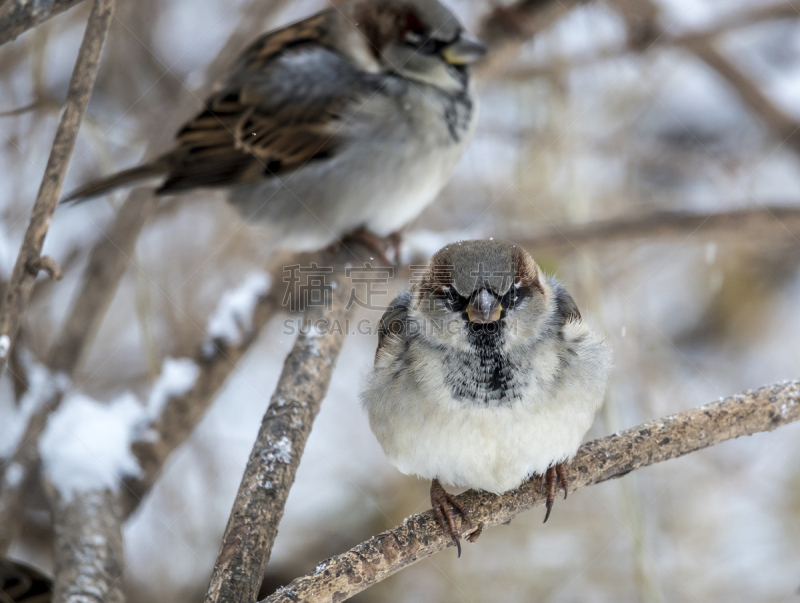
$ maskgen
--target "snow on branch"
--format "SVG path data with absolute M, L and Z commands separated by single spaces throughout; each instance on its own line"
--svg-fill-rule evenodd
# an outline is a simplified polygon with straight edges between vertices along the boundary
M 131 443 L 135 427 L 141 422 L 145 408 L 133 393 L 127 392 L 109 403 L 97 401 L 82 394 L 73 394 L 50 419 L 40 440 L 40 455 L 45 476 L 65 501 L 70 501 L 80 493 L 93 490 L 105 490 L 116 491 L 125 476 L 138 474 L 140 469 L 131 451 Z
M 93 491 L 109 491 L 117 493 L 125 480 L 142 477 L 143 473 L 132 447 L 134 441 L 148 437 L 149 428 L 160 415 L 169 399 L 174 396 L 181 396 L 192 389 L 199 374 L 199 367 L 190 359 L 174 359 L 169 357 L 164 360 L 160 377 L 156 380 L 146 403 L 129 391 L 108 402 L 97 401 L 81 393 L 64 395 L 64 401 L 48 421 L 39 441 L 39 450 L 44 475 L 60 501 L 68 503 L 81 494 Z
M 253 314 L 259 300 L 269 292 L 271 284 L 271 276 L 262 272 L 249 274 L 241 285 L 224 293 L 219 304 L 208 320 L 207 335 L 204 351 L 208 356 L 212 356 L 217 346 L 221 344 L 228 346 L 237 346 L 242 344 L 245 338 L 251 334 L 253 327 Z
M 124 480 L 144 475 L 132 448 L 133 441 L 144 432 L 172 396 L 181 395 L 192 388 L 199 372 L 195 363 L 188 359 L 166 359 L 163 364 L 161 375 L 152 388 L 146 404 L 128 391 L 109 403 L 98 402 L 82 394 L 67 396 L 57 412 L 50 416 L 39 443 L 45 486 L 53 510 L 55 534 L 55 571 L 54 602 L 59 603 L 83 603 L 87 601 L 122 603 L 121 578 L 124 566 L 121 527 L 126 516 L 123 488 Z
M 6 418 L 3 428 L 6 436 L 0 443 L 0 458 L 5 461 L 0 468 L 0 553 L 5 552 L 13 540 L 21 523 L 18 518 L 24 508 L 24 497 L 33 481 L 33 474 L 29 469 L 37 464 L 38 458 L 36 443 L 54 400 L 59 400 L 70 383 L 68 376 L 62 373 L 53 372 L 38 362 L 27 349 L 19 349 L 20 367 L 15 368 L 24 370 L 28 389 L 16 404 L 9 395 L 0 398 L 0 415 Z
M 691 453 L 733 438 L 771 430 L 800 419 L 800 381 L 787 381 L 738 394 L 704 406 L 675 414 L 584 444 L 567 468 L 570 492 L 627 474 L 637 469 Z M 430 510 L 413 516 L 405 522 L 319 564 L 315 572 L 298 578 L 260 603 L 339 603 L 411 565 L 453 545 L 451 538 L 439 526 Z M 514 490 L 501 496 L 470 491 L 459 497 L 469 511 L 476 526 L 482 524 L 485 529 L 507 522 L 520 513 L 542 505 L 546 499 L 546 491 L 539 478 L 535 477 Z M 462 528 L 462 537 L 472 532 Z

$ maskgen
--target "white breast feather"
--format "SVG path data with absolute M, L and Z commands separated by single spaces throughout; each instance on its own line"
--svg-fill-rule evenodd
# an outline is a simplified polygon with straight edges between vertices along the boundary
M 371 375 L 363 397 L 372 428 L 389 459 L 404 473 L 439 480 L 450 485 L 480 489 L 499 494 L 514 488 L 533 474 L 543 474 L 549 466 L 572 458 L 593 421 L 596 412 L 602 404 L 612 355 L 606 343 L 582 321 L 567 323 L 564 329 L 565 340 L 573 345 L 576 353 L 564 371 L 557 387 L 544 390 L 539 384 L 548 381 L 532 379 L 520 400 L 497 406 L 487 406 L 453 399 L 444 385 L 441 365 L 435 362 L 418 362 L 416 371 L 406 370 L 393 378 L 390 367 L 377 368 Z M 538 349 L 529 369 L 543 377 L 555 371 L 558 360 L 556 346 Z

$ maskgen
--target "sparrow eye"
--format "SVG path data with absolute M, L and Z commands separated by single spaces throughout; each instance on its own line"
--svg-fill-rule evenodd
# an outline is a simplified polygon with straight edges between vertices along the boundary
M 450 286 L 442 286 L 439 295 L 447 309 L 453 312 L 460 313 L 465 311 L 469 303 L 469 299 L 460 295 Z
M 432 55 L 438 53 L 448 44 L 446 43 L 427 36 L 417 31 L 409 30 L 404 35 L 405 44 L 413 48 L 422 54 L 428 54 Z
M 405 34 L 404 38 L 406 43 L 416 48 L 424 44 L 426 40 L 424 35 L 418 32 L 412 30 L 408 30 Z
M 524 293 L 520 287 L 516 285 L 511 286 L 507 292 L 501 299 L 502 307 L 507 310 L 512 309 L 521 301 L 524 296 Z

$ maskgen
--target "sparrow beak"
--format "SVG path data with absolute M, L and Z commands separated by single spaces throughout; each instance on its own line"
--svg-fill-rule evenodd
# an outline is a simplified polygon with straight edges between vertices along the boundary
M 486 289 L 482 289 L 474 298 L 467 307 L 467 313 L 469 321 L 473 323 L 483 324 L 492 323 L 500 320 L 501 314 L 503 309 L 501 303 L 490 293 Z
M 442 55 L 447 62 L 452 65 L 465 65 L 473 63 L 480 59 L 486 54 L 487 50 L 486 46 L 477 38 L 465 32 L 460 35 L 458 40 L 447 46 L 442 51 Z

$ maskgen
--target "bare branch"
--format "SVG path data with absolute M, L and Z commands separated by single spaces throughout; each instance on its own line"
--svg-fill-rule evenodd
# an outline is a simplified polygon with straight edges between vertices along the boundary
M 730 59 L 719 51 L 712 40 L 702 38 L 686 40 L 682 46 L 704 62 L 726 80 L 747 107 L 760 118 L 779 140 L 789 145 L 796 153 L 800 153 L 800 122 L 776 105 L 746 73 Z
M 333 286 L 330 311 L 318 306 L 309 307 L 305 313 L 304 325 L 285 364 L 275 392 L 272 397 L 247 464 L 226 530 L 205 601 L 230 603 L 255 601 L 271 552 L 284 509 L 310 430 L 327 390 L 335 363 L 346 335 L 348 319 L 353 315 L 355 304 L 349 304 L 350 287 Z M 369 258 L 365 250 L 358 246 L 354 263 L 353 253 L 346 248 L 339 250 L 332 259 L 332 283 L 339 283 L 345 276 L 346 267 L 351 263 L 361 264 Z
M 83 0 L 7 0 L 4 4 L 0 5 L 0 45 L 13 40 L 26 31 L 80 3 Z
M 534 254 L 571 252 L 584 247 L 646 238 L 650 241 L 677 236 L 737 236 L 741 238 L 742 233 L 747 233 L 747 241 L 793 237 L 800 237 L 800 208 L 789 206 L 762 206 L 748 209 L 710 213 L 686 212 L 663 212 L 651 213 L 641 216 L 631 216 L 553 228 L 542 234 L 518 242 Z
M 584 444 L 567 468 L 570 492 L 611 479 L 623 476 L 637 469 L 684 455 L 738 437 L 771 430 L 800 419 L 800 381 L 787 381 L 740 394 L 694 409 L 689 410 Z M 260 603 L 339 603 L 411 565 L 453 545 L 451 538 L 438 525 L 431 511 L 427 511 L 320 564 L 317 572 L 298 578 Z M 476 524 L 482 522 L 485 529 L 511 520 L 518 514 L 541 505 L 547 497 L 540 479 L 533 478 L 518 488 L 501 496 L 470 491 L 460 496 Z M 472 530 L 462 531 L 465 536 Z
M 691 30 L 677 34 L 664 33 L 647 41 L 647 50 L 656 47 L 672 47 L 692 44 L 699 40 L 709 40 L 738 29 L 762 22 L 784 19 L 797 19 L 799 15 L 796 9 L 789 4 L 776 4 L 767 6 L 761 6 L 726 16 L 708 27 L 700 30 Z M 606 60 L 618 58 L 634 49 L 628 46 L 615 44 L 580 54 L 552 57 L 536 65 L 508 69 L 503 77 L 510 80 L 523 81 L 550 73 L 557 69 L 571 69 L 591 65 Z M 643 50 L 640 46 L 637 50 Z
M 779 140 L 788 144 L 796 153 L 800 153 L 800 122 L 777 106 L 761 89 L 744 70 L 718 50 L 712 36 L 686 37 L 680 41 L 680 45 L 714 70 L 729 84 L 748 108 L 761 119 Z M 649 24 L 647 28 L 648 36 L 642 39 L 639 48 L 644 49 L 653 41 L 665 35 L 657 23 L 661 7 L 653 0 L 616 0 L 623 3 L 632 9 L 622 13 L 628 22 L 629 28 L 636 26 L 630 15 L 641 14 L 641 20 L 647 20 Z
M 60 196 L 61 188 L 77 137 L 81 122 L 93 88 L 98 68 L 100 54 L 112 20 L 116 0 L 97 0 L 93 6 L 71 78 L 66 102 L 55 137 L 48 162 L 25 237 L 0 309 L 0 368 L 5 368 L 10 350 L 14 343 L 40 267 L 42 247 Z

